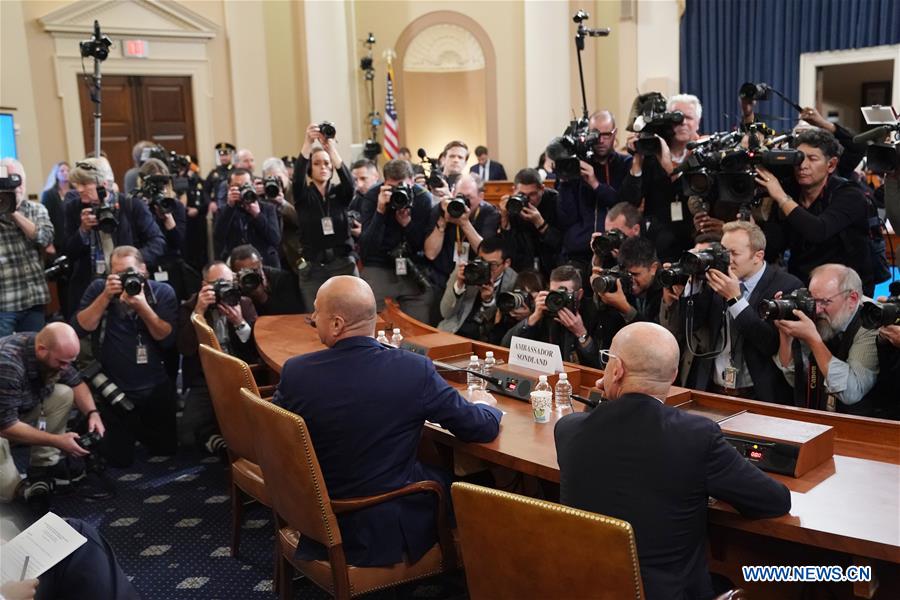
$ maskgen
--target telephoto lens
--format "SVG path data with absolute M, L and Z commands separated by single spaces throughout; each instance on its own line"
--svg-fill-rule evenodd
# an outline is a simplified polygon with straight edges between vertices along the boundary
M 779 299 L 769 299 L 761 301 L 757 308 L 760 318 L 768 321 L 781 320 L 787 320 L 796 321 L 800 319 L 792 313 L 795 310 L 799 310 L 805 314 L 809 318 L 814 319 L 816 312 L 816 303 L 806 288 L 800 288 Z
M 623 291 L 630 290 L 632 286 L 632 279 L 629 273 L 621 271 L 618 266 L 604 271 L 603 271 L 591 281 L 591 286 L 595 293 L 600 294 L 616 292 L 617 282 L 621 281 L 621 286 Z
M 253 269 L 241 269 L 237 277 L 239 286 L 243 294 L 248 294 L 254 291 L 262 285 L 262 277 L 259 272 Z
M 497 306 L 500 311 L 508 313 L 526 306 L 532 311 L 534 307 L 534 302 L 531 294 L 525 290 L 519 289 L 506 292 L 501 292 L 497 297 Z

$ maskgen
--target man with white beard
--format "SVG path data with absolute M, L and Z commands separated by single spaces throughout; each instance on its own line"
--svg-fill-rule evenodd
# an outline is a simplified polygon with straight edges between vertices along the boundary
M 877 329 L 861 328 L 859 308 L 863 300 L 862 285 L 859 275 L 851 268 L 838 264 L 823 264 L 812 271 L 808 289 L 815 302 L 815 322 L 800 310 L 792 311 L 797 320 L 775 320 L 780 337 L 779 351 L 774 360 L 794 389 L 795 404 L 802 407 L 862 415 L 869 415 L 872 409 L 872 399 L 867 397 L 876 380 L 879 368 L 876 345 Z

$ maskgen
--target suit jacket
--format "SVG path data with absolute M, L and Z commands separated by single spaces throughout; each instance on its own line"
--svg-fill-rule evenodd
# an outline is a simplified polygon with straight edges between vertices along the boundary
M 415 458 L 425 419 L 442 425 L 463 441 L 486 442 L 496 438 L 502 413 L 493 407 L 471 404 L 438 375 L 430 359 L 406 351 L 383 347 L 372 338 L 359 336 L 340 340 L 330 349 L 289 359 L 285 364 L 273 402 L 304 417 L 331 498 L 340 499 L 384 493 L 423 479 L 436 479 L 447 485 L 450 477 L 424 468 Z M 421 493 L 337 517 L 349 565 L 367 566 L 393 564 L 402 561 L 404 553 L 415 562 L 436 542 L 433 496 Z M 323 546 L 303 537 L 296 556 L 306 559 L 326 557 Z
M 728 502 L 744 515 L 753 518 L 778 516 L 790 511 L 791 498 L 787 487 L 769 477 L 746 460 L 725 440 L 717 424 L 710 420 L 663 404 L 654 397 L 633 393 L 602 404 L 592 411 L 568 415 L 556 422 L 555 435 L 561 481 L 561 502 L 566 505 L 626 520 L 634 529 L 645 593 L 648 600 L 658 599 L 707 598 L 713 596 L 707 566 L 705 541 L 708 496 Z
M 480 286 L 466 286 L 462 295 L 457 296 L 454 289 L 455 277 L 448 280 L 440 305 L 441 315 L 443 319 L 438 325 L 438 329 L 452 333 L 456 333 L 469 316 L 480 293 Z M 497 310 L 496 301 L 496 296 L 500 293 L 513 290 L 517 275 L 513 269 L 507 268 L 504 272 L 499 286 L 495 291 L 494 303 L 490 306 L 486 307 L 482 305 L 482 319 L 486 325 L 484 332 L 486 336 L 494 322 Z
M 748 298 L 748 305 L 733 322 L 735 328 L 740 334 L 743 346 L 743 356 L 754 385 L 754 395 L 756 399 L 780 404 L 793 404 L 792 391 L 772 357 L 778 352 L 779 336 L 774 324 L 759 317 L 757 307 L 762 300 L 773 298 L 776 292 L 780 291 L 786 294 L 802 286 L 800 279 L 772 265 L 766 265 L 764 273 Z M 705 330 L 700 337 L 708 342 L 702 346 L 703 351 L 721 347 L 724 342 L 721 335 L 723 312 L 726 306 L 725 300 L 706 286 L 701 293 L 694 297 L 695 303 L 693 320 L 695 327 Z M 686 386 L 705 391 L 713 382 L 714 357 L 701 359 L 694 357 L 685 364 L 687 371 Z M 682 298 L 677 317 L 678 321 L 683 321 L 686 300 Z
M 501 163 L 492 160 L 488 160 L 485 166 L 487 167 L 487 177 L 482 175 L 483 167 L 476 163 L 470 167 L 470 173 L 474 173 L 482 176 L 483 181 L 508 181 L 505 169 Z

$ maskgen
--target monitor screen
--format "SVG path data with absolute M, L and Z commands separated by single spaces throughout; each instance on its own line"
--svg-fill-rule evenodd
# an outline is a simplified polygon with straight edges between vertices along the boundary
M 0 113 L 0 157 L 10 157 L 18 159 L 15 135 L 15 127 L 13 115 L 9 113 Z

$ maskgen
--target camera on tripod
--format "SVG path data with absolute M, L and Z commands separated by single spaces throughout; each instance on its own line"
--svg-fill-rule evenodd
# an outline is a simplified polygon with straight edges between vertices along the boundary
M 414 190 L 409 184 L 401 183 L 391 187 L 391 190 L 388 208 L 394 211 L 400 210 L 411 207 L 414 195 Z
M 624 270 L 619 266 L 614 267 L 601 271 L 599 275 L 591 280 L 591 287 L 596 294 L 613 293 L 617 290 L 617 282 L 621 282 L 621 288 L 623 292 L 630 291 L 633 285 L 633 279 L 630 273 Z
M 8 173 L 6 167 L 0 167 L 0 216 L 13 213 L 17 207 L 16 194 L 15 190 L 21 185 L 22 181 L 21 176 L 17 174 Z
M 546 148 L 547 157 L 554 161 L 554 171 L 561 180 L 567 181 L 579 178 L 581 174 L 581 161 L 590 162 L 594 154 L 594 147 L 599 140 L 599 132 L 590 129 L 588 118 L 571 121 L 562 136 L 553 138 Z
M 478 286 L 490 284 L 492 282 L 491 271 L 491 265 L 482 259 L 478 258 L 473 260 L 465 265 L 463 269 L 463 275 L 465 284 L 471 286 Z
M 634 100 L 627 130 L 639 134 L 635 144 L 635 153 L 644 156 L 657 156 L 661 151 L 661 145 L 657 136 L 670 143 L 674 134 L 674 127 L 684 121 L 684 114 L 680 111 L 667 111 L 667 99 L 660 92 L 652 92 L 639 96 Z
M 91 57 L 101 62 L 107 59 L 109 54 L 109 50 L 112 44 L 111 40 L 106 35 L 101 35 L 99 21 L 94 20 L 94 31 L 91 39 L 79 42 L 80 53 L 83 58 Z
M 862 112 L 868 125 L 879 125 L 852 138 L 854 144 L 868 144 L 866 155 L 866 168 L 878 174 L 894 172 L 900 167 L 900 123 L 893 108 L 877 105 L 861 107 Z
M 811 319 L 815 319 L 816 311 L 816 302 L 807 288 L 798 288 L 779 299 L 768 299 L 761 301 L 757 308 L 760 318 L 768 321 L 781 320 L 796 321 L 800 319 L 792 313 L 797 309 Z

